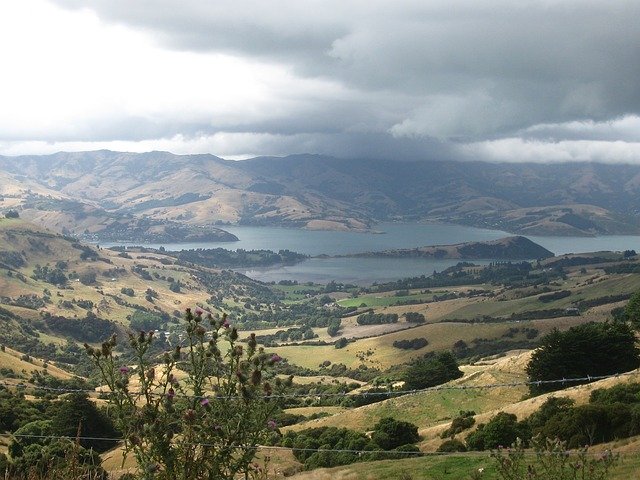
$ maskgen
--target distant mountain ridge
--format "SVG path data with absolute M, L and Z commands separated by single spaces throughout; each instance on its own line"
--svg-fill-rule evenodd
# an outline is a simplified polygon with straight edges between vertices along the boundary
M 520 234 L 579 235 L 640 233 L 640 166 L 586 163 L 536 164 L 465 162 L 413 162 L 370 160 L 346 160 L 316 155 L 294 155 L 286 157 L 262 157 L 241 161 L 228 161 L 212 155 L 175 155 L 166 152 L 132 153 L 97 151 L 36 156 L 0 157 L 0 209 L 19 208 L 26 217 L 51 228 L 78 233 L 98 234 L 118 218 L 143 218 L 161 225 L 166 222 L 196 227 L 231 224 L 268 225 L 321 229 L 368 230 L 378 221 L 435 221 L 498 229 Z

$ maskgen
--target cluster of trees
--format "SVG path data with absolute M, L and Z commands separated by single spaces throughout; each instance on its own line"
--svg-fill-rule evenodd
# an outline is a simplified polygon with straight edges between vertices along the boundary
M 371 288 L 365 289 L 368 293 L 407 289 L 426 288 L 432 288 L 461 285 L 474 285 L 486 283 L 491 284 L 509 285 L 515 287 L 522 287 L 546 284 L 565 275 L 561 267 L 540 270 L 530 263 L 531 262 L 494 262 L 485 267 L 471 268 L 477 266 L 468 262 L 461 262 L 440 272 L 434 272 L 432 276 L 423 275 L 418 277 L 412 277 L 382 284 L 374 284 Z
M 393 342 L 393 347 L 406 350 L 417 350 L 422 348 L 428 345 L 427 339 L 421 336 L 420 338 L 397 340 Z
M 166 325 L 167 319 L 157 314 L 151 312 L 136 310 L 130 315 L 129 324 L 131 329 L 137 331 L 151 331 L 163 329 Z M 105 338 L 104 334 L 101 338 Z
M 475 431 L 466 436 L 465 443 L 453 437 L 474 425 L 473 412 L 464 412 L 452 422 L 451 427 L 442 434 L 443 438 L 450 436 L 439 448 L 440 451 L 455 451 L 495 449 L 501 446 L 510 446 L 519 438 L 526 446 L 533 437 L 548 438 L 556 438 L 564 442 L 568 448 L 578 448 L 630 437 L 640 434 L 640 383 L 617 385 L 607 389 L 597 389 L 592 392 L 588 404 L 576 406 L 574 400 L 566 397 L 549 397 L 535 413 L 525 420 L 518 421 L 516 415 L 503 412 L 498 413 L 485 424 L 479 424 Z
M 424 314 L 416 312 L 407 312 L 403 314 L 403 315 L 408 323 L 413 323 L 420 324 L 425 323 L 426 320 Z
M 414 455 L 419 452 L 418 448 L 414 445 L 420 438 L 417 432 L 417 426 L 407 422 L 399 421 L 389 417 L 380 420 L 373 428 L 370 437 L 362 433 L 344 428 L 330 427 L 323 427 L 303 430 L 298 432 L 287 431 L 280 440 L 280 445 L 293 449 L 293 454 L 308 470 L 321 467 L 331 467 L 363 461 L 376 460 L 386 458 L 402 458 L 403 451 L 406 455 Z M 389 451 L 401 452 L 391 455 L 384 453 Z M 371 452 L 360 455 L 358 451 Z
M 61 316 L 46 316 L 44 320 L 47 327 L 52 331 L 72 338 L 81 342 L 96 342 L 103 338 L 116 332 L 116 328 L 114 323 L 108 320 L 102 319 L 92 314 L 88 314 L 86 318 L 82 319 L 71 319 Z
M 234 251 L 221 248 L 213 249 L 201 249 L 183 250 L 177 253 L 176 257 L 179 261 L 192 263 L 209 267 L 231 268 L 261 266 L 269 266 L 279 264 L 293 264 L 302 261 L 308 256 L 287 250 L 279 250 L 277 253 L 269 250 L 250 250 L 238 249 Z
M 284 342 L 291 342 L 305 340 L 310 340 L 318 337 L 310 327 L 306 326 L 304 327 L 294 327 L 284 330 L 279 330 L 273 334 L 261 335 L 256 335 L 256 340 L 261 344 L 267 347 L 272 347 Z
M 36 263 L 32 276 L 33 280 L 39 280 L 55 285 L 62 285 L 66 284 L 68 279 L 66 275 L 62 269 L 58 267 L 51 267 L 48 265 L 42 266 Z
M 398 314 L 392 313 L 393 314 L 375 313 L 371 311 L 358 316 L 356 321 L 360 325 L 388 324 L 398 322 Z
M 314 328 L 317 327 L 327 327 L 331 324 L 339 321 L 342 315 L 346 314 L 348 309 L 335 305 L 331 308 L 324 308 L 324 305 L 332 304 L 333 300 L 327 296 L 322 296 L 310 300 L 306 302 L 291 304 L 286 306 L 282 305 L 278 305 L 275 309 L 258 312 L 250 312 L 244 313 L 238 322 L 246 329 L 257 328 L 267 326 L 276 326 L 281 327 L 286 326 L 303 325 Z

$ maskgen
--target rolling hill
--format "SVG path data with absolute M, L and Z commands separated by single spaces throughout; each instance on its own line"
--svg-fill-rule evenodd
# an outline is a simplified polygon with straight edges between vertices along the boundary
M 319 229 L 367 230 L 377 221 L 437 221 L 499 229 L 521 234 L 584 235 L 640 232 L 640 167 L 631 165 L 607 165 L 587 163 L 555 164 L 500 164 L 476 162 L 414 162 L 367 160 L 347 160 L 311 155 L 297 155 L 280 158 L 260 157 L 243 161 L 229 161 L 210 155 L 174 155 L 166 152 L 130 153 L 95 151 L 42 156 L 0 157 L 0 209 L 19 208 L 24 216 L 42 225 L 76 234 L 107 234 L 109 226 L 125 218 L 144 218 L 155 226 L 172 225 L 213 228 L 227 224 L 275 225 Z

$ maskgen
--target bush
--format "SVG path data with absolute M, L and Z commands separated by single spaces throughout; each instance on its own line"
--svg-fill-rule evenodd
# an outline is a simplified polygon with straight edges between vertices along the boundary
M 461 432 L 467 429 L 472 427 L 475 423 L 474 417 L 475 413 L 474 411 L 461 411 L 458 417 L 454 418 L 449 428 L 442 432 L 441 437 L 442 438 L 452 437 Z
M 336 349 L 341 349 L 347 346 L 349 342 L 346 338 L 342 337 L 336 341 L 334 345 Z
M 416 312 L 406 312 L 404 315 L 406 321 L 410 323 L 419 323 L 417 324 L 425 323 L 426 320 L 424 315 L 420 313 Z
M 606 375 L 630 371 L 640 366 L 639 352 L 634 333 L 628 325 L 620 323 L 599 323 L 592 322 L 573 327 L 565 332 L 553 331 L 541 339 L 540 347 L 533 353 L 526 370 L 531 382 L 550 380 L 578 378 L 582 377 Z M 563 382 L 536 385 L 530 385 L 531 394 L 538 394 L 567 387 Z M 570 386 L 587 382 L 571 382 Z
M 84 285 L 92 285 L 96 283 L 97 276 L 95 272 L 91 271 L 87 271 L 80 274 L 79 277 L 80 282 Z
M 419 338 L 415 338 L 410 340 L 409 339 L 401 340 L 397 340 L 393 342 L 393 347 L 406 350 L 411 350 L 409 349 L 417 350 L 422 348 L 428 345 L 427 339 L 423 337 Z
M 524 422 L 518 422 L 516 415 L 500 412 L 495 416 L 486 424 L 480 424 L 475 432 L 472 432 L 466 439 L 468 449 L 473 450 L 495 449 L 501 446 L 508 446 L 514 443 L 518 438 L 526 444 L 531 436 L 528 425 Z
M 6 212 L 5 217 L 8 218 L 15 219 L 19 218 L 19 214 L 18 211 L 14 210 L 10 210 Z
M 458 440 L 454 439 L 449 439 L 444 442 L 438 447 L 437 452 L 463 452 L 468 451 L 464 443 Z

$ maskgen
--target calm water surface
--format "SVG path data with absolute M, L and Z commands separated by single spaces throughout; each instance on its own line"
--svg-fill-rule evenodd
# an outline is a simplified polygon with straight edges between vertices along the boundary
M 509 236 L 507 232 L 452 225 L 416 224 L 380 224 L 375 229 L 385 233 L 365 233 L 303 230 L 290 228 L 235 226 L 222 227 L 240 239 L 236 242 L 162 244 L 167 250 L 176 250 L 197 248 L 256 249 L 266 249 L 275 251 L 286 249 L 309 255 L 340 255 L 397 248 L 412 248 L 422 246 L 491 240 Z M 332 280 L 360 284 L 388 281 L 410 276 L 427 275 L 456 264 L 458 260 L 352 258 L 313 258 L 293 266 L 267 268 L 237 269 L 242 273 L 261 281 L 297 280 L 301 282 L 311 281 L 325 283 Z M 618 235 L 593 237 L 563 237 L 527 236 L 533 241 L 557 254 L 613 250 L 640 249 L 640 236 Z M 161 244 L 147 244 L 146 246 L 158 248 Z

